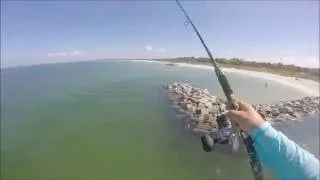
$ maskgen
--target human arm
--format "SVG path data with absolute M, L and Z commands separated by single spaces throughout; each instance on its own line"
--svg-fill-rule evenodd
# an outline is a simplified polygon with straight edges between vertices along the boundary
M 265 166 L 271 171 L 275 178 L 280 179 L 319 179 L 319 160 L 317 159 L 310 153 L 299 146 L 293 141 L 283 134 L 272 127 L 269 123 L 264 121 L 260 115 L 256 112 L 252 106 L 245 103 L 240 102 L 239 105 L 240 108 L 239 111 L 229 111 L 227 115 L 230 119 L 238 124 L 240 128 L 249 133 L 253 140 L 256 151 L 261 162 Z

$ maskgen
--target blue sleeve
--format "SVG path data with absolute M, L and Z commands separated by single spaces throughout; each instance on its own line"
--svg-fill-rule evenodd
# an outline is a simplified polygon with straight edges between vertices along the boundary
M 315 179 L 319 180 L 319 160 L 310 153 L 299 146 L 283 134 L 275 129 L 267 122 L 262 125 L 256 129 L 252 132 L 251 136 L 253 140 L 255 149 L 262 164 L 270 170 L 276 179 Z

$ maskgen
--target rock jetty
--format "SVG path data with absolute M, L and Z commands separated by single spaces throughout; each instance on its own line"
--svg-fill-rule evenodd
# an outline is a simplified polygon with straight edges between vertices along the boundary
M 194 87 L 189 83 L 183 82 L 177 82 L 167 85 L 163 87 L 168 90 L 170 97 L 177 106 L 176 106 L 181 113 L 181 114 L 186 116 L 188 122 L 185 128 L 191 128 L 195 132 L 206 133 L 217 132 L 218 128 L 216 122 L 217 116 L 227 111 L 227 103 L 224 99 L 214 96 L 206 89 L 201 89 Z M 254 104 L 253 106 L 260 114 L 266 120 L 272 123 L 284 123 L 292 121 L 300 121 L 301 117 L 315 113 L 319 113 L 320 109 L 319 103 L 320 101 L 320 97 L 305 97 L 305 98 L 293 100 L 282 101 L 270 104 Z

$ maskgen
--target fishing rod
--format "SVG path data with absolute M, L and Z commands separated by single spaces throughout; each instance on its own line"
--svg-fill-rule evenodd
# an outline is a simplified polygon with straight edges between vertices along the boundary
M 175 0 L 186 18 L 188 23 L 190 23 L 197 36 L 201 42 L 205 49 L 214 67 L 216 75 L 221 86 L 227 99 L 228 104 L 230 108 L 235 110 L 238 109 L 237 101 L 235 97 L 232 89 L 225 75 L 221 70 L 219 66 L 212 56 L 211 52 L 210 51 L 199 32 L 195 25 L 193 23 L 181 4 L 180 4 L 179 0 Z M 258 159 L 256 151 L 254 147 L 253 146 L 253 142 L 250 136 L 247 134 L 242 130 L 240 130 L 240 135 L 246 147 L 247 152 L 250 159 L 250 164 L 254 177 L 255 180 L 261 180 L 263 179 L 262 174 L 262 170 L 260 161 Z M 203 147 L 205 147 L 209 149 L 213 147 L 213 141 L 207 137 L 202 137 L 201 140 L 202 138 Z

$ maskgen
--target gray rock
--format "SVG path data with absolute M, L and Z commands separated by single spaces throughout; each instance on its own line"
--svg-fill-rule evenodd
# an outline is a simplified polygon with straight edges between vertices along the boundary
M 202 97 L 203 96 L 199 96 L 191 95 L 192 98 L 197 99 L 200 101 L 201 101 Z
M 290 114 L 291 113 L 293 113 L 293 111 L 292 107 L 288 106 L 286 107 L 285 107 L 287 112 Z
M 180 93 L 179 100 L 179 101 L 184 100 L 188 99 L 187 98 L 187 97 L 183 92 L 181 95 Z
M 220 104 L 219 107 L 219 113 L 224 113 L 226 111 L 226 107 L 228 107 L 224 104 Z
M 204 117 L 204 121 L 208 121 L 210 119 L 210 115 L 208 114 L 204 114 L 203 117 Z
M 274 116 L 278 116 L 280 113 L 281 112 L 277 109 L 275 107 L 272 111 L 272 115 Z
M 217 99 L 217 97 L 213 96 L 208 96 L 210 102 L 215 102 Z
M 206 120 L 212 124 L 216 124 L 216 122 L 217 116 L 211 115 L 209 113 L 209 120 Z
M 184 110 L 187 110 L 188 109 L 188 105 L 189 103 L 185 101 L 179 101 L 178 105 Z
M 179 95 L 181 95 L 183 92 L 181 90 L 177 89 L 176 91 L 175 89 L 175 93 Z
M 211 98 L 207 96 L 203 96 L 201 99 L 201 102 L 205 102 L 203 103 L 207 102 L 211 102 Z
M 201 92 L 195 92 L 191 94 L 193 95 L 191 96 L 201 96 Z
M 197 121 L 200 123 L 204 123 L 205 121 L 204 115 L 201 115 L 201 114 L 197 116 L 198 121 L 197 119 Z
M 198 103 L 198 108 L 203 109 L 205 108 L 205 104 L 201 103 Z
M 270 117 L 266 117 L 265 120 L 269 122 L 273 121 L 274 120 Z
M 264 108 L 264 110 L 267 114 L 272 113 L 272 109 L 270 105 L 266 105 Z
M 219 102 L 216 100 L 217 101 L 212 101 L 212 105 L 215 106 L 219 105 L 221 103 Z
M 260 109 L 257 110 L 257 112 L 263 117 L 261 118 L 266 118 L 267 117 L 266 112 Z
M 195 111 L 196 116 L 197 115 L 200 115 L 202 111 L 200 107 L 199 109 L 198 106 Z
M 279 122 L 286 122 L 284 121 L 288 120 L 289 117 L 291 117 L 287 114 L 280 114 L 273 120 L 275 121 L 279 121 L 277 122 L 281 121 Z
M 288 113 L 294 118 L 300 118 L 300 115 L 298 113 L 292 112 L 293 113 Z
M 302 104 L 298 101 L 294 101 L 294 106 L 296 107 L 301 105 Z
M 216 130 L 216 116 L 221 113 L 226 112 L 227 104 L 225 100 L 211 95 L 207 89 L 202 90 L 194 87 L 189 83 L 182 82 L 184 83 L 171 83 L 163 87 L 168 90 L 170 98 L 178 107 L 177 109 L 183 114 L 188 116 L 194 121 L 189 121 L 192 123 L 202 122 L 202 124 L 206 124 Z M 270 105 L 266 104 L 257 104 L 253 105 L 256 110 L 268 121 L 275 122 L 279 122 L 294 121 L 299 120 L 301 116 L 314 113 L 320 111 L 319 100 L 320 102 L 320 97 L 306 97 L 301 99 L 281 101 Z
M 208 96 L 211 96 L 210 92 L 206 89 L 205 89 L 201 92 L 204 92 L 202 93 Z
M 216 114 L 220 113 L 219 106 L 213 106 L 210 112 L 212 113 L 210 114 Z
M 317 100 L 313 100 L 311 103 L 319 106 L 319 100 L 315 99 Z
M 192 114 L 196 111 L 196 106 L 195 106 L 192 104 L 187 104 L 187 111 Z
M 188 101 L 189 100 L 193 103 L 199 103 L 200 101 L 200 100 L 192 97 L 188 97 Z
M 287 113 L 287 108 L 283 107 L 280 107 L 279 110 L 280 113 Z
M 184 88 L 181 90 L 186 94 L 190 94 L 191 93 L 190 89 Z
M 303 113 L 307 113 L 308 111 L 306 107 L 305 106 L 301 107 L 302 114 Z
M 213 106 L 211 102 L 209 101 L 207 102 L 204 103 L 204 104 L 206 108 L 211 109 L 212 109 Z
M 210 124 L 206 123 L 198 123 L 197 127 L 195 127 L 200 129 L 207 130 L 211 130 L 212 128 L 212 126 Z

